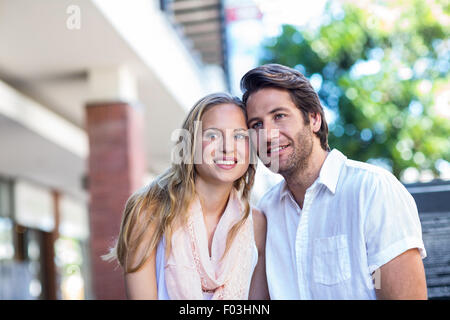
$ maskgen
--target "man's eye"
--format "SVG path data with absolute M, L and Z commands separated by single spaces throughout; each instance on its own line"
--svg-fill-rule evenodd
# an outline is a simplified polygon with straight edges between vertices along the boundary
M 257 122 L 256 122 L 250 126 L 254 129 L 260 128 L 262 127 L 262 123 L 263 122 L 259 121 Z
M 275 117 L 275 119 L 280 119 L 285 117 L 285 114 L 276 114 Z

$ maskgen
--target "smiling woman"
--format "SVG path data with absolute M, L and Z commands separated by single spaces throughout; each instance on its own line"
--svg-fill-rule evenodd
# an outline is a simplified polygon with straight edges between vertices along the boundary
M 250 151 L 245 112 L 241 101 L 224 93 L 210 94 L 198 101 L 191 110 L 182 127 L 182 150 L 186 151 L 181 163 L 172 163 L 171 167 L 148 186 L 134 193 L 127 202 L 116 247 L 104 258 L 112 260 L 116 258 L 124 270 L 129 299 L 242 299 L 267 297 L 267 286 L 265 278 L 264 246 L 265 236 L 265 219 L 260 212 L 250 209 L 249 199 L 256 166 L 250 162 Z
M 240 106 L 233 104 L 221 104 L 204 112 L 202 118 L 202 128 L 203 132 L 202 137 L 202 163 L 196 165 L 196 169 L 200 174 L 198 179 L 218 179 L 224 182 L 231 182 L 242 176 L 248 168 L 249 162 L 249 144 L 245 114 Z M 201 147 L 199 143 L 197 147 Z

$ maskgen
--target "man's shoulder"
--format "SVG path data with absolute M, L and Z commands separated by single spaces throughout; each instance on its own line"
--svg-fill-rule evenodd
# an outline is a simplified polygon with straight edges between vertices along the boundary
M 399 180 L 389 171 L 382 167 L 372 164 L 355 160 L 347 159 L 345 162 L 345 172 L 341 186 L 344 186 L 344 189 L 349 190 L 353 190 L 358 193 L 358 194 L 366 195 L 393 189 L 405 191 L 406 190 Z
M 350 159 L 346 159 L 345 163 L 345 167 L 346 171 L 345 177 L 349 179 L 354 180 L 353 183 L 357 183 L 358 179 L 362 183 L 372 183 L 385 181 L 387 180 L 392 181 L 392 179 L 397 180 L 393 174 L 386 169 L 376 165 L 368 163 Z

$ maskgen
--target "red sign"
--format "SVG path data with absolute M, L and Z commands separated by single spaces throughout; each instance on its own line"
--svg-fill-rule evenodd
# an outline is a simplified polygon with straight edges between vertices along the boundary
M 226 9 L 226 21 L 229 22 L 244 20 L 257 19 L 261 19 L 263 15 L 259 8 L 255 6 L 242 6 L 240 7 L 231 7 Z

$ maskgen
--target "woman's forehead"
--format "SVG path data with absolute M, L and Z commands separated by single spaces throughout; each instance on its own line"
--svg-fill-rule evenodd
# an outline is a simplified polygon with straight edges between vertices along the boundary
M 212 107 L 205 111 L 201 119 L 202 123 L 203 129 L 207 129 L 208 127 L 212 127 L 220 129 L 228 129 L 247 128 L 245 115 L 243 109 L 236 105 L 232 104 L 221 104 Z

